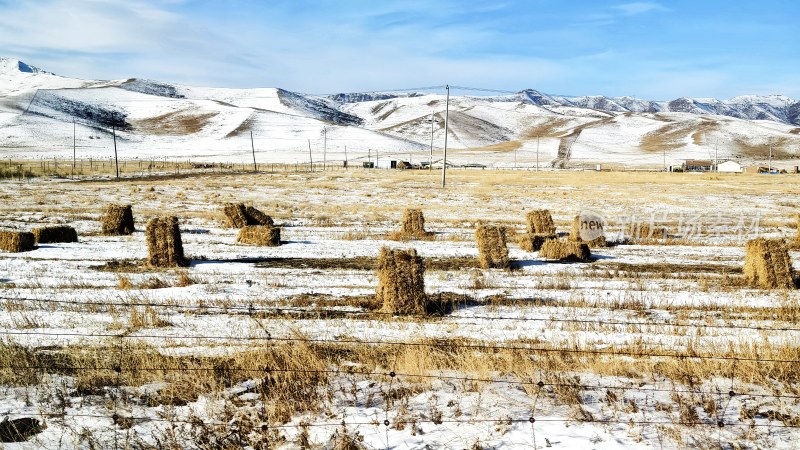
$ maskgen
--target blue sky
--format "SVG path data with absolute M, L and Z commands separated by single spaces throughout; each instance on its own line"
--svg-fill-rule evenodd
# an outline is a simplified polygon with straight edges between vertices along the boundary
M 800 48 L 797 36 L 800 2 L 784 0 L 739 1 L 731 0 L 622 1 L 544 0 L 483 2 L 467 0 L 346 1 L 276 0 L 0 0 L 0 56 L 13 57 L 65 76 L 108 79 L 139 77 L 197 85 L 233 87 L 280 87 L 301 92 L 324 93 L 393 89 L 446 84 L 517 91 L 529 87 L 551 94 L 629 96 L 663 100 L 684 96 L 728 98 L 745 94 L 784 94 L 800 98 Z

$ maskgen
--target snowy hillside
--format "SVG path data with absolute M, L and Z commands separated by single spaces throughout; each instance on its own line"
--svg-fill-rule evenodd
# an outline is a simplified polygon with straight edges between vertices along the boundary
M 109 156 L 112 132 L 116 132 L 121 155 L 128 159 L 162 157 L 211 161 L 239 162 L 252 159 L 252 146 L 262 162 L 344 161 L 345 157 L 356 164 L 379 153 L 379 165 L 388 165 L 389 159 L 411 159 L 417 162 L 429 161 L 431 146 L 434 150 L 433 161 L 439 161 L 445 133 L 445 95 L 408 92 L 345 93 L 324 97 L 297 93 L 278 88 L 237 89 L 193 87 L 142 79 L 95 81 L 61 77 L 13 59 L 0 59 L 0 150 L 5 158 L 30 159 L 71 156 L 74 136 L 79 158 L 101 158 Z M 517 166 L 570 167 L 599 163 L 649 167 L 677 164 L 688 158 L 738 159 L 747 165 L 766 161 L 771 145 L 774 159 L 789 164 L 800 156 L 800 102 L 783 96 L 741 96 L 729 100 L 681 98 L 670 101 L 655 101 L 626 97 L 583 96 L 577 97 L 552 96 L 529 88 L 514 94 L 486 97 L 452 95 L 450 99 L 448 134 L 449 162 L 457 164 L 481 164 L 500 167 Z

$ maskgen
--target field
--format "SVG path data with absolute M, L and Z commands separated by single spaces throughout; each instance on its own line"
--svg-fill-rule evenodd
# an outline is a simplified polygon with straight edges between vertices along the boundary
M 0 230 L 28 231 L 44 225 L 72 225 L 79 234 L 78 243 L 41 244 L 32 252 L 0 254 L 0 412 L 9 419 L 35 418 L 42 427 L 26 441 L 2 448 L 326 448 L 330 449 L 649 448 L 793 448 L 800 439 L 800 296 L 796 290 L 760 290 L 746 286 L 742 272 L 746 240 L 761 236 L 796 240 L 798 176 L 451 170 L 444 190 L 437 171 L 338 170 L 334 172 L 199 173 L 110 180 L 91 176 L 0 181 Z M 568 233 L 575 215 L 590 210 L 606 219 L 605 238 L 620 245 L 592 249 L 591 263 L 550 262 L 519 248 L 515 236 L 524 233 L 526 212 L 549 208 L 559 233 Z M 376 258 L 383 247 L 415 249 L 425 262 L 426 314 L 398 315 L 385 313 L 376 299 Z M 178 215 L 189 268 L 163 269 L 148 268 L 144 228 L 149 218 Z M 221 209 L 228 202 L 251 204 L 270 215 L 281 229 L 281 247 L 237 245 L 237 229 L 228 227 Z M 480 269 L 474 231 L 480 223 L 507 226 L 511 269 Z M 132 204 L 137 231 L 128 236 L 101 236 L 99 219 L 109 203 Z M 393 240 L 406 208 L 421 208 L 432 236 L 421 240 Z M 667 235 L 636 237 L 641 226 L 664 227 Z

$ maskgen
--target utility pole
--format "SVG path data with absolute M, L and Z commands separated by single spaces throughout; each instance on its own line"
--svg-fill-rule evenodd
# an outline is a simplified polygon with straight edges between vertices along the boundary
M 118 156 L 117 151 L 116 138 L 115 127 L 112 127 L 113 138 L 114 144 L 114 153 L 116 169 L 116 178 L 119 179 L 119 175 Z
M 536 170 L 538 173 L 539 169 L 539 141 L 540 139 L 538 135 L 537 134 L 537 139 L 536 158 Z
M 347 169 L 348 165 L 347 148 L 345 144 L 344 149 L 345 155 L 345 159 L 344 168 Z
M 446 87 L 446 104 L 445 125 L 444 148 L 444 155 L 442 173 L 442 188 L 445 188 L 446 184 L 446 176 L 447 154 L 447 139 L 448 135 L 449 115 L 449 83 Z
M 517 167 L 517 148 L 515 148 L 514 151 L 514 169 L 518 168 Z
M 768 171 L 771 175 L 772 171 L 771 163 L 772 157 L 772 143 L 770 140 L 769 153 L 769 169 Z
M 663 153 L 663 161 L 664 171 L 666 172 L 667 167 L 666 162 L 666 148 L 662 149 Z
M 254 142 L 252 129 L 250 132 L 251 141 L 251 145 L 253 158 L 254 170 L 254 172 L 257 172 L 257 167 L 255 153 Z
M 74 116 L 73 119 L 73 155 L 72 174 L 73 179 L 76 166 L 76 122 Z
M 715 140 L 715 145 L 714 164 L 714 170 L 715 172 L 719 170 L 717 169 L 718 165 L 718 140 L 719 139 Z
M 432 161 L 433 151 L 434 129 L 435 115 L 432 111 L 431 116 L 431 134 L 429 164 L 429 171 L 432 171 Z
M 311 148 L 310 139 L 308 139 L 308 144 L 310 163 L 310 171 L 314 172 L 313 171 L 313 161 L 312 152 Z
M 324 172 L 326 168 L 327 158 L 327 129 L 325 126 L 323 129 L 323 170 Z

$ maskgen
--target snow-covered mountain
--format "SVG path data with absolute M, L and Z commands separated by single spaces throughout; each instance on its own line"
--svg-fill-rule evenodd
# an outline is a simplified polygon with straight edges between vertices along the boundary
M 413 92 L 344 93 L 326 97 L 298 93 L 276 88 L 240 89 L 194 87 L 138 78 L 105 81 L 64 78 L 14 59 L 1 58 L 0 63 L 0 154 L 12 158 L 34 158 L 72 152 L 73 136 L 82 156 L 107 157 L 110 132 L 116 132 L 124 158 L 168 157 L 228 161 L 252 159 L 250 135 L 262 161 L 304 162 L 313 159 L 358 160 L 380 154 L 385 162 L 392 158 L 428 161 L 432 146 L 436 151 L 443 146 L 445 95 Z M 449 161 L 504 166 L 512 164 L 566 166 L 594 163 L 617 163 L 638 166 L 657 166 L 680 163 L 682 159 L 716 156 L 756 163 L 765 158 L 771 145 L 774 159 L 792 160 L 800 156 L 800 102 L 784 96 L 742 96 L 727 100 L 703 98 L 681 98 L 669 101 L 597 96 L 563 97 L 526 89 L 516 93 L 492 97 L 451 96 L 448 132 Z

